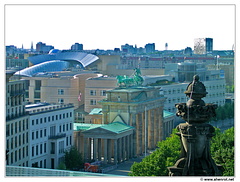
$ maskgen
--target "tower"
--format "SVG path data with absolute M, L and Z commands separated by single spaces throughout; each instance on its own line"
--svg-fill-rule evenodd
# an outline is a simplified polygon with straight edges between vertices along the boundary
M 165 43 L 165 50 L 168 50 L 168 43 Z

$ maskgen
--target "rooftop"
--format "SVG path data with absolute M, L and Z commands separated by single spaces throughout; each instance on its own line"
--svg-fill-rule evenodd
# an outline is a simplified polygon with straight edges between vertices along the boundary
M 37 176 L 58 177 L 62 176 L 69 177 L 120 177 L 116 175 L 103 174 L 101 173 L 81 172 L 77 171 L 57 170 L 53 169 L 33 168 L 29 167 L 9 166 L 6 166 L 6 175 L 7 177 L 11 176 Z
M 25 106 L 25 110 L 29 112 L 29 114 L 33 114 L 43 112 L 47 112 L 51 110 L 55 110 L 67 108 L 72 107 L 74 107 L 74 105 L 70 103 L 68 104 L 58 104 L 42 103 L 38 103 L 36 104 L 30 104 Z
M 78 123 L 74 123 L 74 131 L 82 130 L 86 131 L 87 130 L 95 129 L 96 128 L 100 128 L 110 131 L 114 133 L 118 133 L 117 134 L 128 130 L 132 130 L 134 127 L 126 125 L 126 124 L 119 122 L 112 122 L 114 123 L 106 124 L 92 124 Z

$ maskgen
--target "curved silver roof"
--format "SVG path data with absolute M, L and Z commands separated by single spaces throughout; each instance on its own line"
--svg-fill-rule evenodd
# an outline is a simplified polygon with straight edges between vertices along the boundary
M 70 67 L 80 67 L 84 68 L 99 59 L 98 57 L 92 54 L 90 54 L 79 52 L 62 52 L 58 50 L 54 51 L 50 51 L 49 54 L 45 55 L 41 55 L 33 56 L 28 58 L 33 65 L 34 63 L 34 66 L 27 68 L 26 68 L 15 73 L 14 75 L 19 75 L 26 76 L 30 77 L 35 75 L 38 73 L 52 72 L 61 71 L 65 70 Z
M 80 52 L 58 52 L 54 54 L 41 55 L 33 56 L 28 58 L 32 64 L 36 65 L 37 64 L 52 60 L 72 61 L 76 61 L 78 62 L 85 67 L 89 65 L 99 59 L 96 55 Z
M 37 74 L 38 73 L 51 72 L 62 71 L 68 68 L 70 64 L 69 62 L 65 61 L 53 60 L 55 61 L 49 61 L 32 66 L 16 72 L 14 75 L 19 75 L 24 76 L 31 77 Z

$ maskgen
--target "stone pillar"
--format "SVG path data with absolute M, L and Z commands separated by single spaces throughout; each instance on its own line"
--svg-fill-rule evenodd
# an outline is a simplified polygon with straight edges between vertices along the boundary
M 116 138 L 114 141 L 114 163 L 117 164 L 118 162 L 118 141 Z
M 96 162 L 97 160 L 98 146 L 98 139 L 97 138 L 93 138 L 93 158 Z
M 98 140 L 98 160 L 101 161 L 102 153 L 102 140 L 100 137 Z
M 110 138 L 107 142 L 108 148 L 107 153 L 108 163 L 111 163 L 112 151 L 112 141 Z
M 89 145 L 89 140 L 91 139 L 88 138 L 84 138 L 84 161 L 88 161 L 90 158 L 89 154 L 89 150 L 90 146 Z
M 129 160 L 130 154 L 130 141 L 129 143 L 130 139 L 130 136 L 128 136 L 130 135 L 126 136 L 126 160 Z
M 125 135 L 122 139 L 123 147 L 123 151 L 122 158 L 124 162 L 126 159 L 126 137 Z
M 108 156 L 108 139 L 103 139 L 104 144 L 103 142 L 104 148 L 104 164 L 107 164 Z
M 160 114 L 162 113 L 158 113 L 158 109 L 154 109 L 154 120 L 153 118 L 154 122 L 154 141 L 155 147 L 157 145 L 158 141 L 159 130 L 158 125 L 158 119 L 157 118 L 159 114 Z
M 118 141 L 118 163 L 121 163 L 122 159 L 122 138 L 119 138 Z
M 133 114 L 133 125 L 131 126 L 135 127 L 135 131 L 134 129 L 133 133 L 130 138 L 131 142 L 130 142 L 132 146 L 131 147 L 131 153 L 130 151 L 131 155 L 131 158 L 136 156 L 137 152 L 137 137 L 138 139 L 137 134 L 138 134 L 137 130 L 137 126 L 136 121 L 138 120 L 138 116 L 137 114 Z

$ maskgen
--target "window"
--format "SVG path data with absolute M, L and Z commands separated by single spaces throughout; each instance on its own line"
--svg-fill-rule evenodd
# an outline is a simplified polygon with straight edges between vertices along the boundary
M 62 89 L 58 89 L 58 95 L 64 95 L 64 90 Z
M 41 131 L 40 129 L 40 138 L 42 138 L 43 134 L 42 136 L 43 132 L 42 129 Z
M 59 154 L 64 153 L 64 141 L 60 141 L 59 144 Z
M 17 133 L 17 129 L 18 125 L 17 127 L 17 121 L 15 124 L 15 133 Z
M 36 124 L 38 124 L 38 119 L 36 119 Z
M 17 147 L 17 142 L 18 144 L 17 140 L 17 136 L 15 136 L 15 147 Z
M 106 90 L 101 90 L 100 93 L 101 96 L 106 96 Z
M 90 100 L 90 105 L 96 105 L 96 100 Z
M 64 103 L 64 99 L 62 98 L 58 98 L 58 103 L 63 104 Z
M 36 155 L 38 155 L 38 144 L 36 147 Z
M 34 125 L 34 120 L 32 120 L 32 125 Z
M 51 154 L 55 154 L 55 143 L 53 142 L 51 142 L 51 152 L 50 150 Z
M 91 96 L 95 96 L 96 94 L 96 90 L 90 90 L 90 94 Z
M 47 130 L 45 128 L 44 131 L 44 137 L 46 137 Z
M 25 143 L 25 133 L 23 133 L 22 142 L 24 145 Z
M 36 139 L 38 139 L 38 131 L 36 131 Z
M 7 138 L 10 134 L 9 129 L 10 131 L 10 126 L 8 124 L 6 127 L 6 136 Z
M 35 80 L 35 90 L 40 90 L 41 86 L 41 80 Z
M 32 140 L 34 140 L 34 132 L 32 132 Z
M 45 142 L 44 144 L 44 152 L 45 154 L 47 150 L 46 147 L 47 149 L 47 144 Z
M 20 134 L 19 136 L 19 141 L 18 139 L 19 143 L 19 146 L 21 146 L 21 141 L 22 143 L 21 136 Z
M 51 126 L 50 129 L 50 136 L 55 136 L 56 134 L 56 126 Z
M 19 132 L 21 132 L 21 121 L 19 121 Z
M 34 145 L 32 148 L 32 158 L 34 155 Z

